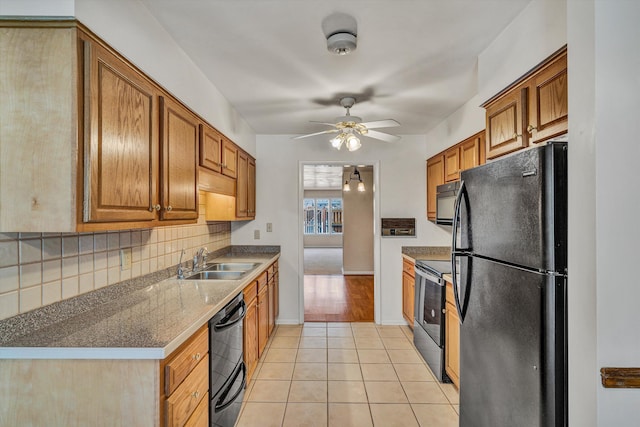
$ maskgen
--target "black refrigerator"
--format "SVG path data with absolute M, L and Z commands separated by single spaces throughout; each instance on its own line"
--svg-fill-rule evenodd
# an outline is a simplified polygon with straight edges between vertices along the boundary
M 566 323 L 567 245 L 567 146 L 565 142 L 552 142 L 545 145 L 527 150 L 461 173 L 461 185 L 457 197 L 453 228 L 452 265 L 456 303 L 461 323 L 460 338 L 460 427 L 554 427 L 567 425 L 567 328 Z

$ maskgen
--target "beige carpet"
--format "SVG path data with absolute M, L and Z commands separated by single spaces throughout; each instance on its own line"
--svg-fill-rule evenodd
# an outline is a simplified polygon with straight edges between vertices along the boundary
M 343 255 L 342 248 L 304 248 L 304 274 L 309 275 L 342 275 L 342 265 Z

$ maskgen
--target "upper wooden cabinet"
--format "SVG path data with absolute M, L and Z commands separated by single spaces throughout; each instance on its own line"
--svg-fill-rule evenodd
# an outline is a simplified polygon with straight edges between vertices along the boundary
M 208 169 L 214 172 L 220 173 L 222 169 L 222 164 L 221 160 L 222 152 L 222 144 L 223 136 L 210 126 L 202 124 L 200 126 L 200 153 L 199 162 L 200 166 Z
M 247 209 L 248 179 L 248 154 L 241 152 L 237 155 L 238 161 L 237 165 L 238 169 L 236 192 L 236 216 L 239 218 L 244 218 L 248 216 Z
M 232 142 L 226 138 L 223 137 L 222 144 L 222 152 L 221 156 L 222 160 L 222 173 L 227 176 L 231 178 L 237 178 L 238 169 L 238 147 Z
M 255 217 L 256 211 L 256 167 L 255 160 L 251 157 L 249 157 L 248 161 L 247 178 L 248 176 L 247 189 L 247 217 Z
M 444 157 L 445 159 L 444 169 L 445 171 L 445 182 L 450 182 L 459 180 L 460 164 L 460 147 L 456 145 L 445 151 Z
M 161 219 L 198 219 L 198 201 L 197 174 L 199 135 L 199 119 L 178 102 L 169 97 L 161 96 L 160 101 L 161 106 L 162 180 Z
M 460 152 L 460 172 L 481 165 L 485 163 L 485 131 L 483 130 L 465 140 L 458 144 Z
M 490 159 L 527 147 L 531 143 L 538 143 L 567 132 L 568 128 L 567 53 L 566 47 L 554 54 L 517 81 L 482 105 L 486 110 L 486 156 Z
M 104 48 L 85 39 L 82 43 L 84 58 L 85 84 L 85 120 L 84 124 L 86 161 L 85 166 L 84 211 L 83 218 L 85 222 L 124 221 L 150 221 L 156 218 L 158 202 L 158 91 L 154 84 Z
M 427 219 L 435 221 L 436 217 L 436 187 L 444 183 L 445 181 L 445 169 L 444 165 L 445 159 L 444 154 L 439 154 L 427 160 L 426 166 L 427 172 Z

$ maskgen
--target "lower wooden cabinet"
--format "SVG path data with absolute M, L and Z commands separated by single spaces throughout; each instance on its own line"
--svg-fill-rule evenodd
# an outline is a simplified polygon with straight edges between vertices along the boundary
M 414 268 L 415 264 L 407 259 L 403 259 L 402 286 L 403 316 L 411 328 L 413 328 L 414 320 L 414 311 L 415 289 L 415 275 Z
M 257 285 L 255 282 L 244 289 L 244 294 L 245 302 L 247 306 L 247 311 L 243 325 L 243 337 L 244 345 L 243 354 L 244 360 L 247 370 L 247 384 L 256 367 L 259 358 L 258 353 L 258 323 L 257 300 Z
M 446 286 L 445 323 L 445 370 L 448 375 L 456 387 L 459 388 L 460 362 L 460 327 L 459 318 L 454 300 L 452 284 L 447 281 Z
M 260 358 L 264 351 L 269 336 L 268 313 L 268 288 L 266 284 L 259 290 L 257 300 L 258 322 L 258 354 Z

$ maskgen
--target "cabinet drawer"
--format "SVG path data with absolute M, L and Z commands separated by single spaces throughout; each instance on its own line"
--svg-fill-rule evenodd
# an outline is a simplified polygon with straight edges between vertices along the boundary
M 258 292 L 260 292 L 261 291 L 263 287 L 267 285 L 267 271 L 265 271 L 257 278 L 258 286 Z
M 403 272 L 408 273 L 411 277 L 415 277 L 415 264 L 412 262 L 405 259 L 403 259 Z
M 183 348 L 177 351 L 175 354 L 165 366 L 165 395 L 169 396 L 189 374 L 194 368 L 207 354 L 209 345 L 208 340 L 208 327 L 203 327 L 201 331 L 196 333 L 189 343 Z
M 207 354 L 196 366 L 195 368 L 170 396 L 166 400 L 166 426 L 183 426 L 197 407 L 200 402 L 207 394 L 209 382 L 208 374 L 209 368 L 209 358 Z
M 244 299 L 244 300 L 247 305 L 253 300 L 257 297 L 258 290 L 257 289 L 257 281 L 253 281 L 250 285 L 246 286 L 243 291 Z
M 187 422 L 184 427 L 208 427 L 209 396 L 208 391 L 200 402 L 195 410 Z

